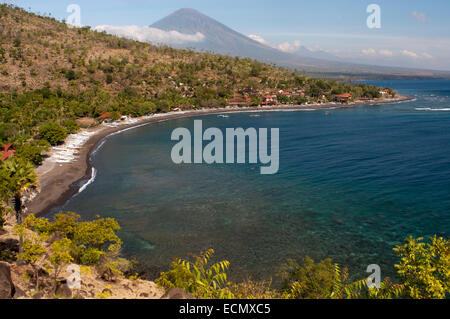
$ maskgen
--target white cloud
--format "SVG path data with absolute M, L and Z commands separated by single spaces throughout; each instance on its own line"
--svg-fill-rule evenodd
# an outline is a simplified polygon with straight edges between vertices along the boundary
M 377 54 L 375 50 L 372 48 L 368 48 L 370 49 L 363 49 L 362 52 L 364 55 L 375 56 Z
M 302 46 L 302 43 L 298 40 L 293 41 L 295 42 L 285 42 L 278 45 L 278 50 L 285 52 L 294 52 L 300 50 Z
M 402 52 L 401 50 L 401 55 L 408 57 L 414 58 L 418 58 L 418 54 L 415 53 L 407 50 L 403 50 Z
M 402 56 L 416 59 L 417 58 L 421 58 L 432 59 L 433 57 L 432 55 L 428 53 L 424 53 L 420 54 L 407 50 L 405 50 L 394 52 L 390 50 L 386 49 L 382 49 L 377 51 L 372 48 L 368 48 L 370 49 L 363 49 L 362 52 L 363 56 L 374 57 L 391 58 L 397 56 Z
M 271 43 L 267 41 L 263 38 L 260 36 L 251 34 L 247 36 L 249 37 L 249 38 L 260 43 L 265 45 L 273 47 Z
M 279 44 L 275 44 L 271 43 L 260 36 L 251 34 L 252 35 L 248 35 L 248 37 L 260 43 L 273 48 L 280 50 L 280 51 L 292 53 L 297 51 L 301 49 L 301 41 L 297 40 L 296 40 L 292 42 L 286 42 Z
M 424 23 L 428 21 L 427 17 L 425 13 L 422 13 L 414 11 L 412 14 L 412 17 L 416 19 L 418 21 Z
M 280 44 L 276 47 L 281 51 L 285 52 L 289 52 L 291 53 L 297 51 L 301 48 L 301 42 L 298 40 L 296 40 L 291 43 L 289 42 L 285 42 L 281 44 Z
M 386 57 L 391 57 L 393 56 L 393 52 L 389 50 L 380 50 L 379 53 L 379 55 Z
M 195 34 L 184 34 L 177 31 L 166 31 L 159 29 L 146 26 L 141 27 L 139 26 L 120 26 L 100 25 L 93 29 L 99 32 L 105 31 L 107 33 L 118 36 L 124 37 L 143 42 L 147 42 L 167 44 L 172 44 L 195 43 L 203 41 L 205 37 L 202 33 L 198 32 Z

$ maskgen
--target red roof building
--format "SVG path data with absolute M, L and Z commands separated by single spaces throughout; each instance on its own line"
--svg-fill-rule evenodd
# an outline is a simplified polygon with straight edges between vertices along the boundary
M 112 113 L 111 112 L 107 112 L 98 117 L 98 119 L 100 119 L 104 120 L 111 117 Z
M 238 105 L 236 106 L 243 105 L 248 105 L 249 103 L 248 99 L 244 99 L 236 98 L 234 99 L 230 99 L 228 102 L 229 105 Z
M 115 113 L 113 112 L 107 112 L 103 114 L 96 119 L 98 119 L 103 121 L 110 120 L 114 119 Z M 121 114 L 117 114 L 118 118 L 121 118 L 122 116 Z
M 277 101 L 277 100 L 276 96 L 271 95 L 267 94 L 269 95 L 264 96 L 261 105 L 275 105 Z
M 347 93 L 340 95 L 336 95 L 335 97 L 336 101 L 341 102 L 348 102 L 352 97 L 352 95 L 348 93 Z

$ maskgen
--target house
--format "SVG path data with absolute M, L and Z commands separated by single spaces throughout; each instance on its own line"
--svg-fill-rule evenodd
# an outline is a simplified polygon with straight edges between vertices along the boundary
M 111 117 L 112 113 L 111 112 L 107 112 L 103 114 L 98 117 L 98 119 L 103 120 L 105 120 Z
M 284 96 L 291 97 L 292 95 L 292 91 L 288 90 L 283 90 L 285 91 L 282 91 L 281 95 Z
M 260 104 L 265 105 L 275 105 L 277 102 L 277 97 L 273 95 L 268 94 L 263 97 L 263 102 Z
M 348 93 L 347 93 L 340 95 L 336 95 L 335 98 L 336 101 L 342 103 L 348 102 L 352 97 L 352 95 Z
M 115 114 L 112 112 L 107 112 L 96 118 L 101 122 L 113 122 L 113 121 Z M 121 118 L 121 116 L 122 115 L 118 114 L 118 117 Z
M 249 99 L 234 98 L 229 100 L 228 103 L 231 106 L 248 106 L 249 104 Z
M 12 144 L 5 144 L 3 147 L 2 151 L 1 149 L 2 158 L 1 156 L 2 161 L 5 161 L 10 158 L 14 157 L 16 151 L 11 149 Z

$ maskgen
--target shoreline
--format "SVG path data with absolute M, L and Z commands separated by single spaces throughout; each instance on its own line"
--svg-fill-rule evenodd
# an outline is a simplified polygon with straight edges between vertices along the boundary
M 230 113 L 271 112 L 282 111 L 313 111 L 325 109 L 343 109 L 361 106 L 373 106 L 385 104 L 391 104 L 415 100 L 413 98 L 404 96 L 398 96 L 397 98 L 377 101 L 362 101 L 345 104 L 328 103 L 319 105 L 285 106 L 287 105 L 264 107 L 220 108 L 203 110 L 193 110 L 181 112 L 174 112 L 163 114 L 156 114 L 142 118 L 134 119 L 134 123 L 120 123 L 116 125 L 107 125 L 103 124 L 96 127 L 82 130 L 82 133 L 86 133 L 88 137 L 85 142 L 81 145 L 77 156 L 70 161 L 66 162 L 50 161 L 51 157 L 44 160 L 42 165 L 37 170 L 39 178 L 39 191 L 33 199 L 27 205 L 27 214 L 32 213 L 39 217 L 44 217 L 56 209 L 61 207 L 71 198 L 79 192 L 80 188 L 87 186 L 87 183 L 76 189 L 77 184 L 84 180 L 88 181 L 88 177 L 92 178 L 92 170 L 91 157 L 99 148 L 105 140 L 109 137 L 131 129 L 134 129 L 154 123 L 175 119 L 206 115 L 210 115 Z M 51 155 L 55 148 L 52 148 Z

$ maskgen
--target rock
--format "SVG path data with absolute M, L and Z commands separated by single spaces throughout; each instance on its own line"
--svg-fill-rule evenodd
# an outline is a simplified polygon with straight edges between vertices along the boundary
M 56 295 L 57 297 L 67 299 L 72 298 L 72 290 L 66 285 L 68 284 L 63 284 L 59 285 L 56 291 Z
M 14 299 L 18 299 L 27 298 L 28 296 L 21 288 L 17 287 L 15 287 L 15 290 Z
M 19 241 L 13 238 L 8 238 L 0 242 L 0 248 L 3 250 L 8 250 L 12 252 L 19 252 Z
M 191 295 L 183 290 L 179 288 L 173 288 L 166 293 L 166 294 L 161 297 L 161 299 L 196 299 Z
M 43 299 L 44 297 L 45 296 L 43 292 L 37 292 L 37 293 L 33 295 L 33 299 Z
M 140 297 L 144 298 L 148 298 L 149 296 L 149 294 L 147 293 L 142 293 L 141 292 Z
M 74 295 L 73 296 L 74 300 L 75 299 L 81 300 L 86 299 L 86 294 L 84 293 L 83 295 L 82 291 L 80 291 Z
M 20 278 L 22 278 L 26 276 L 31 278 L 34 276 L 34 272 L 32 267 L 31 266 L 27 264 L 23 265 L 19 265 L 16 263 L 17 264 L 12 266 L 12 271 L 15 277 Z
M 2 262 L 0 262 L 0 299 L 11 299 L 14 297 L 15 291 L 15 287 L 12 281 L 11 276 L 10 266 Z
M 10 238 L 9 238 L 1 240 L 0 243 L 0 260 L 11 262 L 15 261 L 14 254 L 14 253 L 18 253 L 19 249 L 18 241 L 14 239 Z

